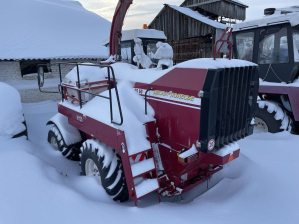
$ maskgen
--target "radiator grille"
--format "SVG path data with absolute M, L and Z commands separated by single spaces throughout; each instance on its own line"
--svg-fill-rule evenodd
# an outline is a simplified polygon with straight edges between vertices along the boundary
M 228 144 L 252 134 L 253 128 L 251 121 L 254 116 L 254 113 L 256 104 L 258 87 L 258 70 L 257 66 L 247 66 L 245 67 L 228 68 L 209 71 L 208 72 L 204 87 L 204 96 L 202 100 L 201 122 L 200 135 L 200 140 L 202 144 L 202 151 L 208 153 L 207 144 L 211 139 L 215 140 L 215 145 L 214 149 L 218 149 Z

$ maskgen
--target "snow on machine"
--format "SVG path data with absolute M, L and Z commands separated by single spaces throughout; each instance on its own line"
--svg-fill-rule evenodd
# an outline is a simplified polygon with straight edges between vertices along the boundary
M 80 160 L 81 174 L 94 176 L 113 199 L 122 202 L 131 199 L 135 202 L 149 194 L 156 192 L 158 197 L 177 197 L 195 188 L 215 174 L 223 169 L 223 165 L 239 157 L 240 151 L 237 141 L 252 134 L 254 125 L 253 121 L 258 89 L 258 66 L 248 61 L 221 59 L 197 59 L 188 61 L 175 66 L 171 64 L 171 51 L 166 44 L 159 43 L 158 47 L 165 50 L 159 51 L 159 60 L 163 60 L 164 69 L 155 68 L 141 69 L 131 64 L 120 61 L 119 48 L 123 20 L 132 0 L 118 2 L 112 24 L 109 47 L 111 57 L 101 65 L 74 63 L 74 70 L 60 84 L 62 100 L 58 105 L 58 113 L 47 123 L 53 125 L 48 136 L 49 142 L 58 146 L 59 150 L 69 159 Z M 43 83 L 42 64 L 39 68 L 40 87 Z M 133 41 L 138 44 L 143 38 L 139 37 Z M 202 186 L 208 188 L 206 184 Z
M 234 25 L 233 41 L 234 43 L 234 54 L 236 58 L 253 62 L 259 65 L 260 82 L 259 93 L 260 99 L 256 108 L 256 119 L 255 117 L 256 126 L 272 133 L 275 133 L 286 130 L 291 131 L 294 133 L 299 133 L 299 103 L 298 99 L 299 87 L 298 81 L 299 75 L 299 6 L 290 7 L 277 9 L 273 8 L 265 9 L 265 15 L 263 18 Z
M 0 111 L 0 137 L 17 138 L 22 136 L 26 136 L 28 140 L 28 138 L 26 121 L 23 112 L 20 95 L 18 91 L 13 87 L 5 83 L 1 82 L 0 83 L 0 92 L 1 96 L 2 96 L 0 101 L 2 106 L 3 104 L 4 106 Z

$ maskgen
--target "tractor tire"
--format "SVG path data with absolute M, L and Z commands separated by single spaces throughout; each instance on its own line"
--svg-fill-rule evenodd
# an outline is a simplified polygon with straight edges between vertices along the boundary
M 255 115 L 255 126 L 263 129 L 267 132 L 274 133 L 276 133 L 284 131 L 292 131 L 292 120 L 282 108 L 276 103 L 268 101 L 258 101 L 256 108 Z
M 120 157 L 116 151 L 110 147 L 96 140 L 88 140 L 83 143 L 81 148 L 80 161 L 81 175 L 90 176 L 94 176 L 104 189 L 113 199 L 115 201 L 125 202 L 129 199 L 129 195 L 125 177 L 123 169 L 122 162 Z
M 61 152 L 63 156 L 71 160 L 78 161 L 80 160 L 79 153 L 80 155 L 80 151 L 79 149 L 81 145 L 81 143 L 78 143 L 67 146 L 64 140 L 64 139 L 56 125 L 55 125 L 53 126 L 52 126 L 48 133 L 48 142 L 55 147 L 57 147 L 57 150 Z

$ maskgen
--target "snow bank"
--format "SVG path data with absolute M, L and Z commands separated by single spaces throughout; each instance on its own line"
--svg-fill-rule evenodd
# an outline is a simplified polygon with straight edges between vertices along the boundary
M 83 82 L 88 83 L 93 82 L 100 81 L 105 79 L 105 75 L 100 67 L 92 66 L 84 66 L 79 65 L 80 82 Z M 77 67 L 74 67 L 65 77 L 65 82 L 72 85 L 76 86 L 76 82 L 78 82 L 77 71 Z
M 138 223 L 149 224 L 170 222 L 174 224 L 185 223 L 203 223 L 216 224 L 223 223 L 236 224 L 269 223 L 273 224 L 288 223 L 299 223 L 298 209 L 299 205 L 299 196 L 298 191 L 299 175 L 293 174 L 299 163 L 298 136 L 284 132 L 275 134 L 267 133 L 256 133 L 237 142 L 241 148 L 240 157 L 234 160 L 224 167 L 225 173 L 225 178 L 212 188 L 197 198 L 192 197 L 189 193 L 183 194 L 183 201 L 170 203 L 163 200 L 159 204 L 155 193 L 142 199 L 138 204 L 138 208 L 134 208 L 134 201 L 129 201 L 125 203 L 115 203 L 93 177 L 80 176 L 78 162 L 67 160 L 45 140 L 49 128 L 44 125 L 48 119 L 57 113 L 56 103 L 52 102 L 34 104 L 24 104 L 24 110 L 29 129 L 30 142 L 23 138 L 4 140 L 0 139 L 0 154 L 1 160 L 0 169 L 4 172 L 0 172 L 0 196 L 1 200 L 0 207 L 1 212 L 0 223 L 28 224 L 39 223 L 45 224 L 62 223 L 68 223 L 77 224 L 98 222 L 100 217 L 102 223 L 119 223 L 121 218 L 123 223 Z M 210 181 L 202 183 L 198 187 L 210 185 Z M 198 192 L 199 188 L 195 187 L 193 192 Z
M 20 95 L 18 91 L 12 87 L 4 83 L 0 82 L 0 94 L 1 96 L 0 101 L 0 105 L 2 105 L 2 108 L 0 110 L 0 136 L 11 137 L 25 130 L 25 127 L 22 123 L 24 120 L 22 109 L 21 100 Z
M 109 100 L 103 98 L 97 97 L 86 103 L 81 110 L 78 104 L 71 104 L 70 102 L 66 101 L 61 104 L 74 110 L 78 111 L 78 112 L 121 130 L 123 130 L 125 133 L 128 149 L 130 155 L 149 149 L 151 146 L 148 140 L 145 128 L 143 124 L 150 121 L 154 121 L 154 111 L 148 103 L 148 115 L 145 114 L 144 98 L 135 91 L 130 83 L 126 81 L 121 81 L 117 84 L 124 121 L 122 126 L 116 125 L 111 123 L 110 116 L 110 107 Z M 114 89 L 112 89 L 113 117 L 115 122 L 120 122 L 120 114 L 119 116 L 117 101 Z M 109 96 L 109 92 L 107 91 L 100 94 L 104 96 Z
M 0 21 L 1 26 L 0 45 L 0 60 L 9 59 L 17 60 L 18 59 L 47 59 L 58 58 L 62 59 L 83 58 L 104 58 L 108 57 L 107 49 L 101 44 L 103 39 L 110 33 L 110 22 L 96 14 L 85 9 L 78 1 L 66 0 L 3 0 L 0 3 Z

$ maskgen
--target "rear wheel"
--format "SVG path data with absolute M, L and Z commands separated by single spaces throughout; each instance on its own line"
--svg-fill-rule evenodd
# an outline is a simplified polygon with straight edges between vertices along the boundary
M 292 127 L 292 120 L 291 119 L 281 107 L 277 104 L 273 102 L 267 101 L 259 101 L 257 104 L 255 118 L 255 127 L 266 132 L 275 133 L 281 132 L 287 130 L 287 131 L 291 131 Z
M 82 143 L 73 144 L 68 146 L 65 142 L 63 137 L 60 132 L 58 128 L 54 125 L 49 131 L 48 134 L 48 141 L 54 148 L 56 150 L 60 151 L 64 157 L 65 156 L 68 159 L 76 161 L 79 161 L 79 155 L 80 151 L 79 148 L 81 144 Z
M 96 140 L 88 140 L 82 144 L 80 157 L 81 175 L 94 176 L 99 184 L 104 188 L 108 195 L 110 195 L 113 199 L 115 201 L 125 202 L 129 199 L 129 195 L 128 191 L 125 177 L 122 164 L 120 157 L 115 150 L 100 142 Z

